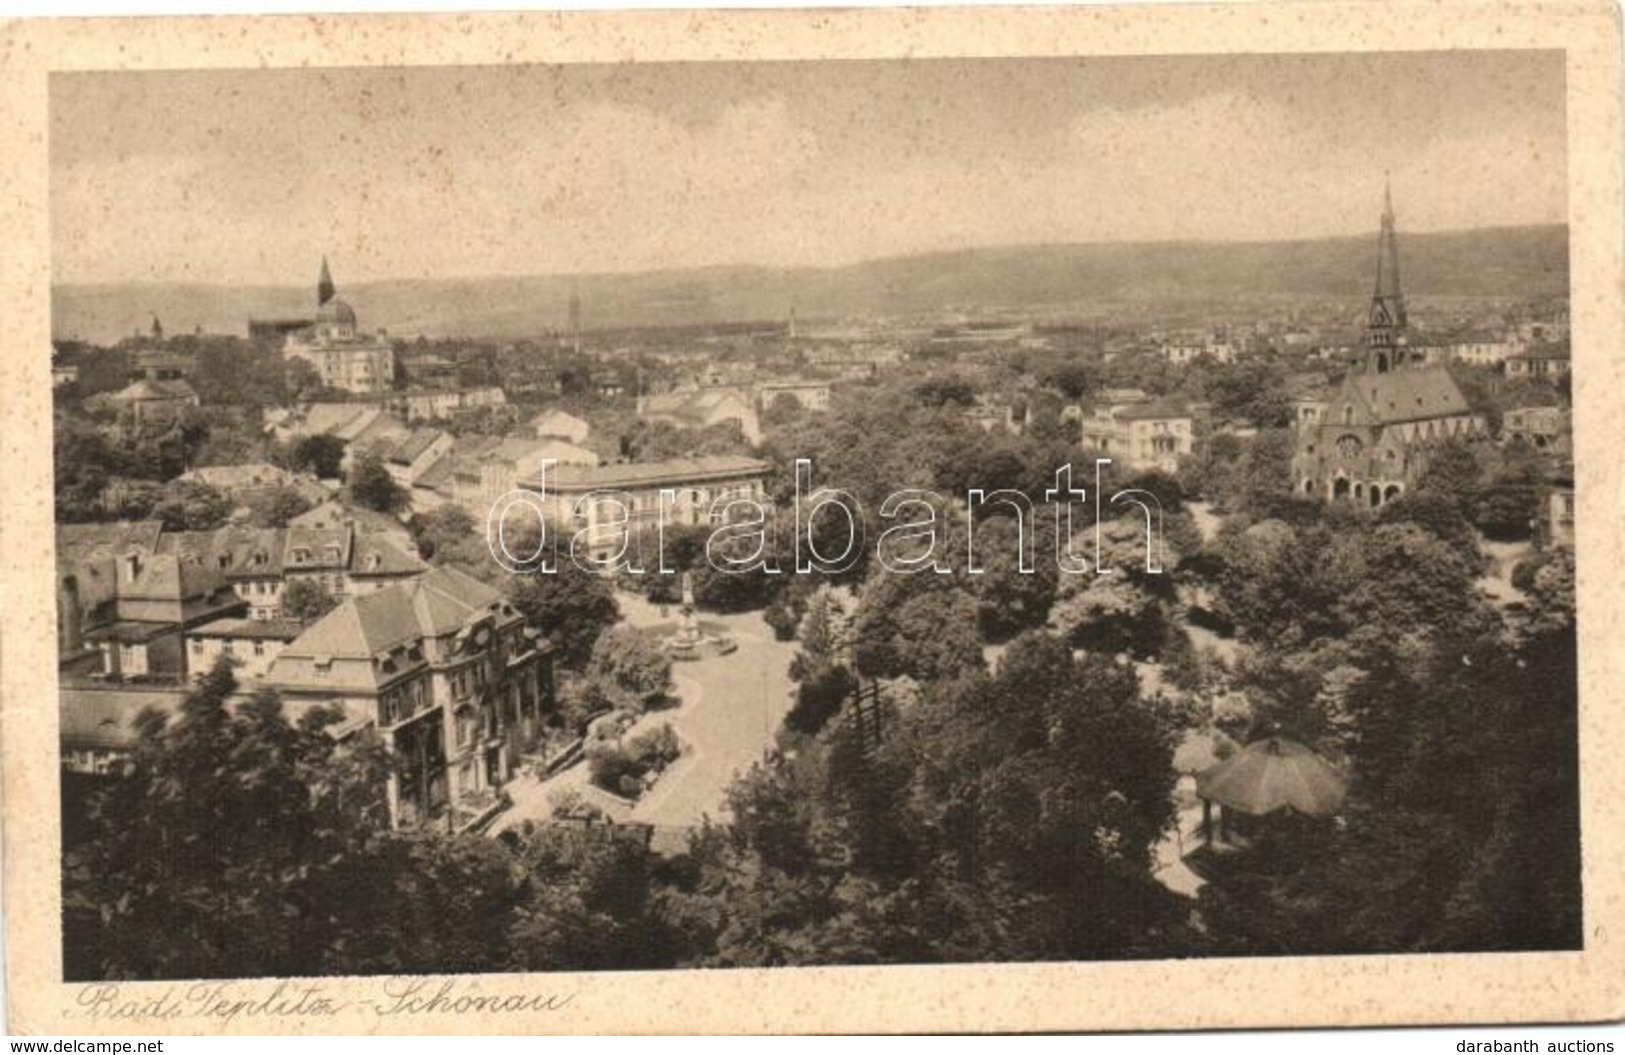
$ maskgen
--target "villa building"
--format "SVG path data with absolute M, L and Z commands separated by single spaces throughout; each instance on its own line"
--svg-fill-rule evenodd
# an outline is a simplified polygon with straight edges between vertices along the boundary
M 264 680 L 290 700 L 337 705 L 359 726 L 373 725 L 396 760 L 386 787 L 391 821 L 398 828 L 445 821 L 449 828 L 464 828 L 498 806 L 496 790 L 510 778 L 521 755 L 535 744 L 552 705 L 551 646 L 534 632 L 500 592 L 453 568 L 438 568 L 418 579 L 344 602 L 283 648 L 271 663 Z

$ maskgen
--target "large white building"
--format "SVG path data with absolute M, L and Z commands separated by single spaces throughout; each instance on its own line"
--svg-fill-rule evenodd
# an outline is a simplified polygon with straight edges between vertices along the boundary
M 289 334 L 284 345 L 284 359 L 304 359 L 315 368 L 323 383 L 329 387 L 359 394 L 382 394 L 394 386 L 395 360 L 393 348 L 385 336 L 362 334 L 358 329 L 356 314 L 350 305 L 338 298 L 324 258 L 318 286 L 318 306 L 315 320 L 307 327 Z
M 1180 458 L 1194 450 L 1195 420 L 1189 406 L 1168 401 L 1152 401 L 1142 398 L 1100 402 L 1082 421 L 1082 448 L 1094 456 L 1111 459 L 1113 463 L 1128 471 L 1158 470 L 1167 473 L 1176 472 Z
M 625 532 L 652 527 L 658 522 L 686 526 L 720 523 L 727 499 L 740 498 L 764 501 L 769 463 L 748 457 L 724 455 L 598 466 L 558 465 L 544 476 L 537 475 L 518 480 L 519 487 L 540 493 L 544 517 L 567 538 L 585 530 L 594 556 L 615 552 Z

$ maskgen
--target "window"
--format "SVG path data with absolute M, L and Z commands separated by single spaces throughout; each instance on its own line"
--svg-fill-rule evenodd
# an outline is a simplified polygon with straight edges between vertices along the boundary
M 253 643 L 253 652 L 255 656 L 263 656 L 265 653 L 265 646 L 263 640 L 255 640 Z

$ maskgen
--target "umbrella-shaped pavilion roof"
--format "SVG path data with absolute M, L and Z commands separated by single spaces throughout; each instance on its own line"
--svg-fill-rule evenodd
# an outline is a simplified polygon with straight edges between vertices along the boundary
M 1238 753 L 1197 775 L 1197 794 L 1224 807 L 1253 815 L 1264 815 L 1287 807 L 1310 816 L 1325 816 L 1335 813 L 1342 803 L 1348 787 L 1345 779 L 1324 759 L 1304 745 L 1276 735 L 1250 743 Z

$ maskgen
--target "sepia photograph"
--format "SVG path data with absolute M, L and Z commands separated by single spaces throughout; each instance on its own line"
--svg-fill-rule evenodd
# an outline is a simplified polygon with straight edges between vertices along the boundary
M 1509 37 L 1500 47 L 666 60 L 367 62 L 53 69 L 44 80 L 48 327 L 49 383 L 35 452 L 55 539 L 36 539 L 40 639 L 5 644 L 51 655 L 32 779 L 47 781 L 53 978 L 88 1021 L 311 1013 L 319 979 L 386 980 L 348 1006 L 376 1014 L 561 1010 L 564 996 L 481 996 L 458 978 L 808 968 L 1403 961 L 1453 954 L 1583 954 L 1596 943 L 1582 830 L 1581 582 L 1618 557 L 1577 548 L 1576 398 L 1590 360 L 1575 367 L 1571 58 Z M 301 980 L 238 1005 L 213 983 Z

